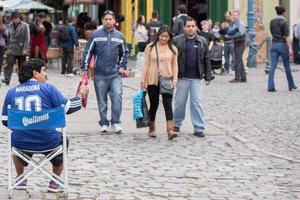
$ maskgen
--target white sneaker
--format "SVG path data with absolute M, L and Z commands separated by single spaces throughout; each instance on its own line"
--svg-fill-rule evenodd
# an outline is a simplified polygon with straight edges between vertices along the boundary
M 122 129 L 120 125 L 116 124 L 113 124 L 111 127 L 114 133 L 122 133 Z
M 102 125 L 104 126 L 100 126 L 100 131 L 103 132 L 107 132 L 108 126 L 106 125 Z
M 67 77 L 73 77 L 76 76 L 72 73 L 69 73 L 68 72 Z

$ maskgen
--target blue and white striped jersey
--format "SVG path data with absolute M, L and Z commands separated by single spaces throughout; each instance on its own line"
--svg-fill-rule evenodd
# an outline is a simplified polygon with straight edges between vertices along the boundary
M 50 84 L 46 83 L 42 83 L 32 79 L 31 80 L 21 84 L 15 87 L 10 89 L 7 94 L 3 105 L 2 116 L 2 121 L 5 126 L 7 123 L 7 110 L 9 104 L 13 108 L 21 110 L 30 111 L 40 111 L 54 108 L 59 107 L 63 105 L 67 114 L 69 114 L 78 110 L 81 108 L 81 99 L 78 97 L 69 100 L 61 94 L 61 92 L 54 86 Z M 54 129 L 45 129 L 41 130 L 13 130 L 12 135 L 12 145 L 17 148 L 30 150 L 35 151 L 42 151 L 48 149 L 52 149 L 58 146 L 61 142 L 61 135 Z

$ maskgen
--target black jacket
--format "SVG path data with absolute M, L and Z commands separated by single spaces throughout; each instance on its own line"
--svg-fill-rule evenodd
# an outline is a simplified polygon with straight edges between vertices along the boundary
M 272 42 L 286 42 L 286 40 L 285 38 L 289 36 L 289 27 L 287 22 L 284 16 L 278 15 L 280 16 L 278 16 L 271 20 L 270 25 L 270 31 L 272 35 Z
M 196 39 L 198 42 L 198 54 L 197 58 L 198 68 L 200 76 L 200 79 L 204 78 L 207 81 L 213 80 L 215 78 L 212 74 L 211 66 L 208 47 L 208 43 L 205 38 L 202 37 L 197 35 Z M 178 51 L 178 68 L 179 66 L 178 73 L 178 78 L 183 78 L 185 73 L 186 63 L 186 52 L 186 48 L 185 46 L 187 37 L 186 39 L 185 33 L 177 36 L 173 38 L 173 44 L 177 47 Z

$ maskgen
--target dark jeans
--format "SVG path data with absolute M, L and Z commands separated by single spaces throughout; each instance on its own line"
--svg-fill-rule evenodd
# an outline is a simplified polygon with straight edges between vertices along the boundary
M 246 78 L 245 66 L 244 66 L 242 57 L 245 49 L 245 44 L 243 43 L 235 43 L 234 49 L 235 53 L 235 79 L 238 80 L 245 80 Z
M 153 85 L 148 85 L 148 94 L 150 102 L 150 107 L 149 111 L 150 121 L 155 121 L 156 113 L 158 108 L 159 102 L 159 94 L 160 96 L 159 90 L 159 86 Z M 164 94 L 165 95 L 162 95 L 164 109 L 165 111 L 165 116 L 167 121 L 172 120 L 173 120 L 173 115 L 172 102 L 173 96 Z
M 8 55 L 7 56 L 7 66 L 3 69 L 4 73 L 4 78 L 5 82 L 9 83 L 11 79 L 11 76 L 13 72 L 13 67 L 17 59 L 18 61 L 18 71 L 20 71 L 21 67 L 21 66 L 26 59 L 26 56 Z
M 137 44 L 139 51 L 140 52 L 144 52 L 145 49 L 147 45 L 147 42 L 140 42 Z
M 294 37 L 293 38 L 293 45 L 294 59 L 294 63 L 296 64 L 300 64 L 300 45 L 299 45 L 300 43 L 298 39 Z
M 62 69 L 61 73 L 64 74 L 67 72 L 67 74 L 73 73 L 73 68 L 74 52 L 74 48 L 72 47 L 66 47 L 68 48 L 63 47 L 63 51 L 62 64 Z
M 0 46 L 0 76 L 1 74 L 1 73 L 3 65 L 4 55 L 4 51 L 5 47 L 4 46 Z

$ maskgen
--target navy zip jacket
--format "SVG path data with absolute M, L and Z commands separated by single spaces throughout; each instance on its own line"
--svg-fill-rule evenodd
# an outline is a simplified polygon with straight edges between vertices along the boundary
M 73 25 L 67 24 L 68 25 L 63 25 L 66 26 L 69 33 L 69 37 L 71 37 L 67 40 L 63 40 L 60 36 L 60 43 L 62 48 L 73 48 L 75 44 L 78 48 L 79 44 L 76 31 L 75 27 Z
M 128 55 L 129 53 L 126 42 L 122 33 L 115 29 L 109 31 L 105 28 L 101 28 L 93 33 L 86 46 L 83 55 L 82 71 L 87 71 L 90 60 L 94 54 L 95 63 L 94 74 L 97 75 L 107 76 L 117 74 L 120 68 L 126 69 L 127 64 L 128 60 Z

